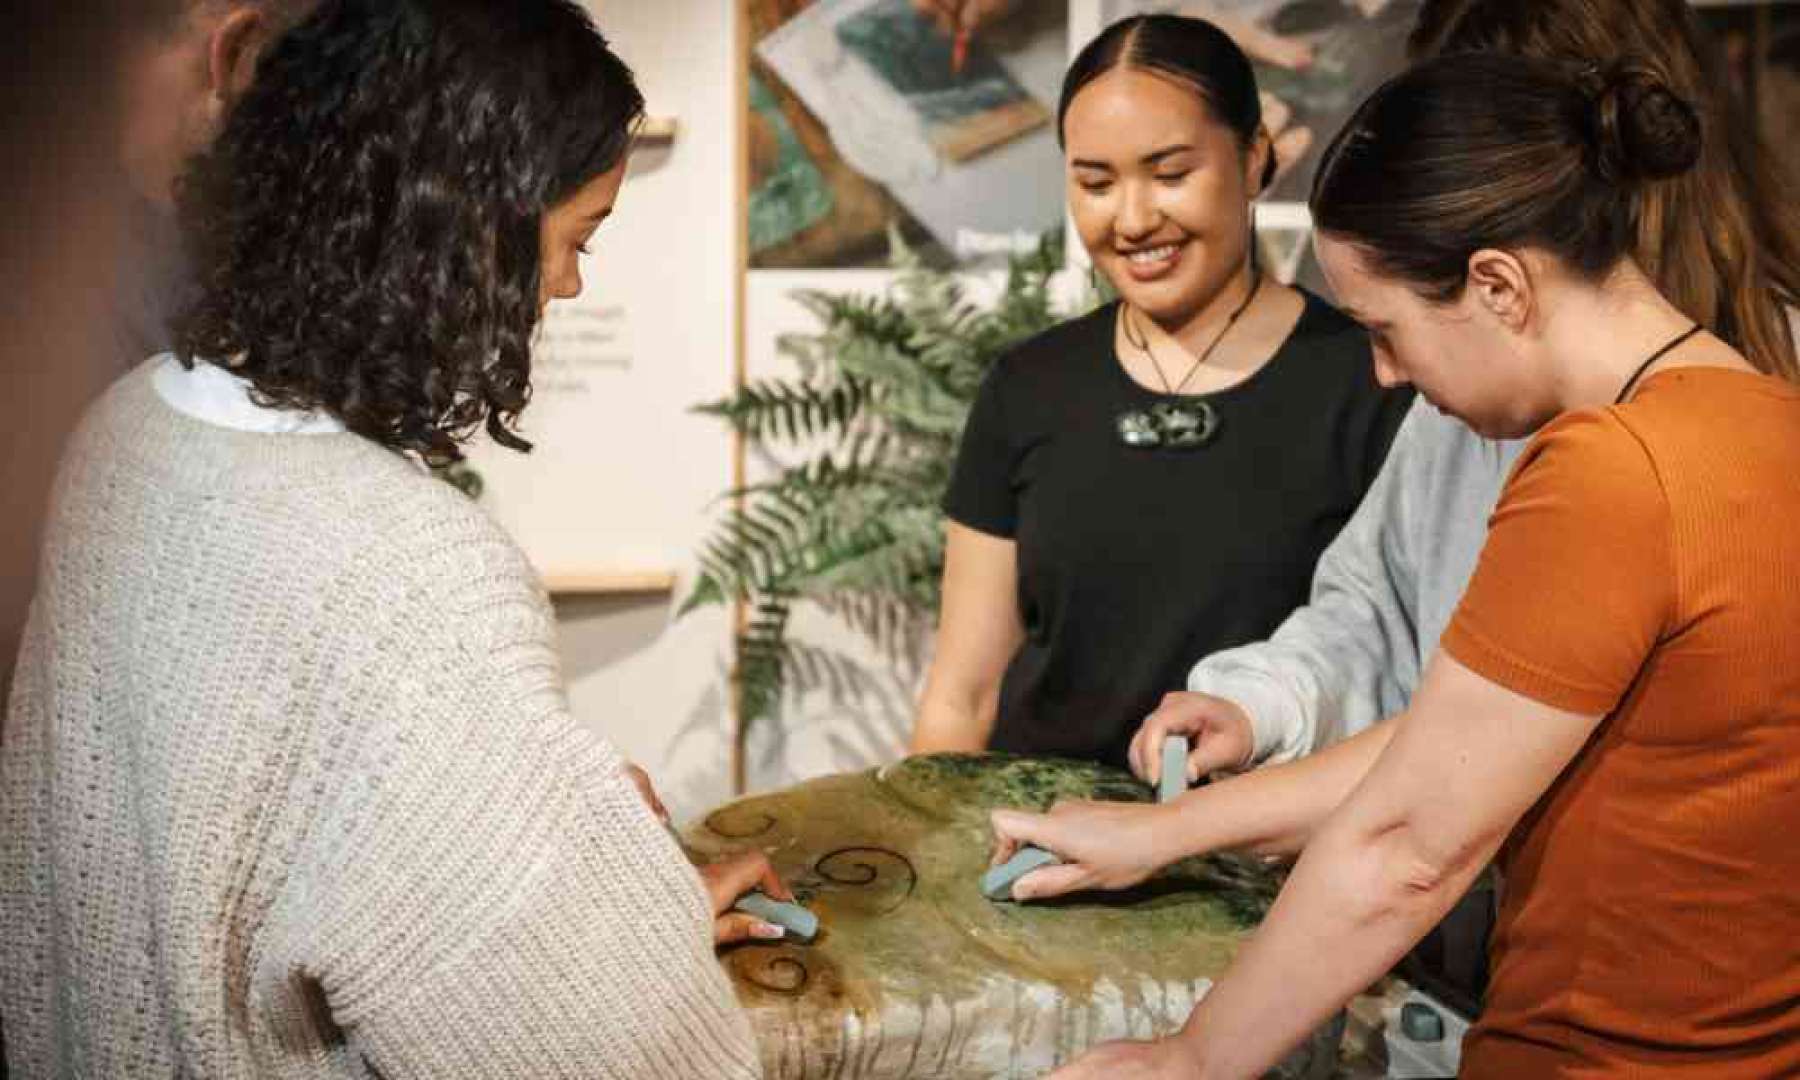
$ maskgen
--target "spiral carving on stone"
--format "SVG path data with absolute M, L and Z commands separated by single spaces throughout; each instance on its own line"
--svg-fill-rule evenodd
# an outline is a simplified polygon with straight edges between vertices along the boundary
M 731 966 L 735 974 L 745 982 L 767 992 L 784 996 L 803 996 L 812 976 L 805 963 L 785 950 L 775 950 L 751 947 L 745 947 L 732 954 Z
M 716 835 L 726 839 L 743 840 L 765 835 L 777 825 L 777 818 L 766 812 L 755 812 L 746 815 L 746 823 L 739 823 L 734 820 L 736 816 L 745 812 L 747 808 L 727 806 L 711 813 L 703 821 L 703 826 Z
M 827 853 L 814 864 L 814 872 L 824 881 L 834 885 L 856 888 L 873 888 L 903 881 L 904 887 L 896 901 L 880 910 L 881 915 L 896 910 L 911 898 L 918 884 L 918 874 L 911 861 L 900 853 L 887 848 L 870 846 L 848 846 Z

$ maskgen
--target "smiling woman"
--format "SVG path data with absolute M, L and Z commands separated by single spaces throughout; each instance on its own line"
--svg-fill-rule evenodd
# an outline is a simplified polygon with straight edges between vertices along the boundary
M 1080 54 L 1066 76 L 1059 111 L 1070 211 L 1083 245 L 1121 299 L 1028 342 L 996 364 L 972 409 L 946 505 L 950 520 L 939 643 L 913 740 L 914 750 L 996 749 L 1124 764 L 1131 733 L 1202 654 L 1264 636 L 1303 599 L 1316 561 L 1373 480 L 1409 398 L 1375 385 L 1365 335 L 1322 300 L 1263 278 L 1252 260 L 1253 201 L 1276 170 L 1252 69 L 1230 38 L 1206 21 L 1176 17 L 1137 17 L 1112 25 Z

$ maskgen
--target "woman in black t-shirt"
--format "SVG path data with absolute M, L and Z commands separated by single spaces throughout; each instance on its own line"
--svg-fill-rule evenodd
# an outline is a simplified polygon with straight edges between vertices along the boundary
M 1072 219 L 1093 262 L 1122 299 L 1037 337 L 1002 359 L 990 373 L 970 413 L 946 507 L 950 519 L 939 640 L 911 746 L 916 752 L 983 748 L 1124 764 L 1130 737 L 1165 693 L 1182 689 L 1190 663 L 1219 649 L 1265 638 L 1306 596 L 1314 564 L 1371 483 L 1410 399 L 1375 385 L 1367 340 L 1355 325 L 1319 299 L 1260 276 L 1253 262 L 1251 201 L 1273 177 L 1275 164 L 1250 64 L 1228 36 L 1203 20 L 1151 15 L 1116 23 L 1081 52 L 1066 77 L 1059 112 Z

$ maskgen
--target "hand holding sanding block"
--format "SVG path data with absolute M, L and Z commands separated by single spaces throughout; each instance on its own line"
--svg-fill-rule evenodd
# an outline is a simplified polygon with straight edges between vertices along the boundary
M 754 890 L 746 894 L 733 904 L 734 910 L 783 928 L 788 936 L 803 943 L 809 943 L 816 937 L 819 927 L 818 917 L 799 904 L 775 900 L 759 890 Z M 668 833 L 686 856 L 687 850 L 683 838 L 670 822 L 664 819 L 663 824 Z

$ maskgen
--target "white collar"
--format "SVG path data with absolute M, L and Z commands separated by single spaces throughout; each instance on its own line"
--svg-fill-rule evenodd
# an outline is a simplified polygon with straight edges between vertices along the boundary
M 306 413 L 260 405 L 252 398 L 250 381 L 210 362 L 197 360 L 191 368 L 186 367 L 172 354 L 166 353 L 154 358 L 153 387 L 166 404 L 187 416 L 219 427 L 255 433 L 314 435 L 343 433 L 346 429 L 338 419 L 323 413 Z

